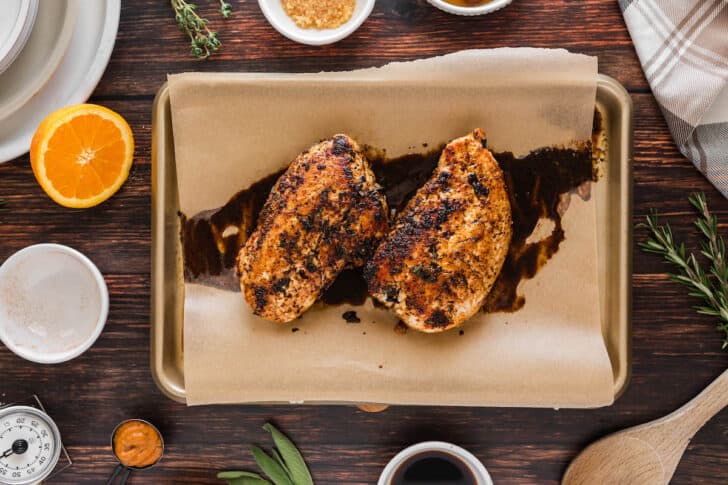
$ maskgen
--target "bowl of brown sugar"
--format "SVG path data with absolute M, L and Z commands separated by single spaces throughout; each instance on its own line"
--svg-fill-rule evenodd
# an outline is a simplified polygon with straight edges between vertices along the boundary
M 375 4 L 375 0 L 259 0 L 259 5 L 268 22 L 280 33 L 291 40 L 308 45 L 322 45 L 334 43 L 348 36 L 359 28 L 370 14 Z

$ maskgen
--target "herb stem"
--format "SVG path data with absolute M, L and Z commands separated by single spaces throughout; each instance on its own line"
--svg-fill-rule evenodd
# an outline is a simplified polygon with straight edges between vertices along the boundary
M 175 18 L 181 30 L 185 32 L 190 40 L 192 56 L 198 59 L 205 59 L 218 50 L 221 45 L 216 32 L 209 29 L 207 25 L 208 20 L 199 16 L 196 12 L 196 5 L 185 0 L 170 0 L 171 5 L 175 13 Z M 223 2 L 221 4 L 221 10 L 225 18 L 229 17 L 231 10 L 230 4 Z
M 651 237 L 644 243 L 640 243 L 640 247 L 647 252 L 658 254 L 678 269 L 679 273 L 667 275 L 673 280 L 689 288 L 689 295 L 701 299 L 705 305 L 695 307 L 698 313 L 719 318 L 718 328 L 725 333 L 723 348 L 728 347 L 728 265 L 726 259 L 726 249 L 724 240 L 718 233 L 717 218 L 709 212 L 705 194 L 691 194 L 689 200 L 699 214 L 699 219 L 695 220 L 695 225 L 704 236 L 701 253 L 711 264 L 708 273 L 704 270 L 693 253 L 687 253 L 684 243 L 676 244 L 669 223 L 662 226 L 658 224 L 657 214 L 653 212 L 646 218 Z

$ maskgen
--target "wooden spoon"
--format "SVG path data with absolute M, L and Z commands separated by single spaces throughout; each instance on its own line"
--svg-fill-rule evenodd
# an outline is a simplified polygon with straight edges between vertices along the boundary
M 569 466 L 562 480 L 562 485 L 629 485 L 633 484 L 646 485 L 665 485 L 669 483 L 690 440 L 707 421 L 728 405 L 728 369 L 695 398 L 676 411 L 660 419 L 615 433 L 599 440 L 589 446 L 578 455 Z

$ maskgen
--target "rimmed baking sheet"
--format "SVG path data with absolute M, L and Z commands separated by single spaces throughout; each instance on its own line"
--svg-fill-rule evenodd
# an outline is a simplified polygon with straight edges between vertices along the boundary
M 602 180 L 595 187 L 598 224 L 599 283 L 600 291 L 602 329 L 613 370 L 615 399 L 621 394 L 627 385 L 630 373 L 631 261 L 631 183 L 632 105 L 628 94 L 620 84 L 611 78 L 599 75 L 596 106 L 602 116 L 606 142 L 606 154 Z M 179 240 L 178 200 L 169 90 L 166 84 L 159 89 L 153 108 L 153 153 L 152 272 L 151 368 L 156 383 L 164 394 L 179 402 L 186 402 L 184 378 L 183 333 L 183 284 L 181 251 Z

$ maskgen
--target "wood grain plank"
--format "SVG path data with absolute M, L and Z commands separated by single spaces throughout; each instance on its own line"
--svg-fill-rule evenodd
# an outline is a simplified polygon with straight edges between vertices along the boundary
M 69 363 L 49 367 L 27 363 L 0 346 L 1 400 L 13 400 L 37 391 L 58 423 L 76 465 L 51 483 L 97 484 L 107 477 L 115 463 L 110 453 L 109 434 L 118 421 L 135 416 L 149 418 L 161 428 L 167 441 L 166 455 L 159 467 L 133 477 L 133 483 L 178 484 L 214 484 L 217 469 L 236 467 L 255 468 L 247 447 L 252 443 L 268 445 L 268 435 L 259 427 L 271 418 L 297 441 L 310 463 L 317 484 L 372 484 L 389 458 L 406 445 L 426 439 L 442 439 L 466 446 L 485 462 L 497 484 L 557 484 L 567 463 L 583 446 L 606 433 L 664 415 L 692 397 L 728 365 L 728 354 L 720 350 L 721 337 L 710 318 L 696 315 L 684 290 L 664 277 L 665 267 L 657 258 L 634 249 L 634 353 L 632 382 L 625 395 L 609 408 L 593 410 L 541 410 L 487 408 L 394 407 L 380 414 L 367 414 L 349 406 L 220 406 L 189 408 L 166 399 L 156 388 L 149 371 L 151 131 L 151 101 L 168 73 L 187 71 L 279 71 L 302 72 L 351 69 L 447 53 L 461 49 L 508 46 L 562 47 L 600 57 L 600 71 L 616 77 L 632 91 L 635 105 L 634 222 L 640 222 L 652 207 L 659 210 L 691 248 L 699 242 L 691 226 L 694 216 L 685 198 L 692 190 L 706 191 L 724 230 L 728 227 L 728 204 L 676 149 L 644 79 L 617 5 L 613 0 L 554 1 L 518 0 L 500 13 L 472 19 L 449 16 L 418 0 L 380 0 L 372 16 L 356 34 L 337 45 L 319 48 L 301 46 L 283 39 L 264 20 L 254 0 L 235 1 L 235 19 L 223 24 L 215 13 L 214 2 L 199 2 L 201 10 L 221 32 L 223 50 L 207 62 L 196 62 L 188 58 L 186 45 L 171 16 L 167 1 L 125 0 L 119 34 L 112 61 L 92 100 L 116 109 L 130 121 L 138 145 L 132 174 L 118 195 L 99 207 L 83 211 L 66 210 L 49 201 L 34 181 L 26 156 L 0 167 L 0 198 L 7 199 L 9 210 L 0 214 L 0 261 L 26 245 L 47 240 L 69 244 L 88 254 L 104 272 L 111 295 L 110 317 L 103 335 L 89 352 Z M 676 484 L 710 484 L 726 482 L 728 413 L 722 412 L 695 437 L 672 482 Z M 635 231 L 635 240 L 644 239 L 644 232 Z

